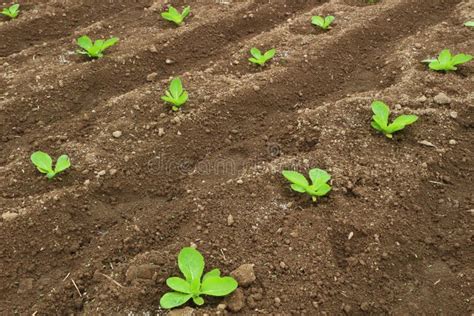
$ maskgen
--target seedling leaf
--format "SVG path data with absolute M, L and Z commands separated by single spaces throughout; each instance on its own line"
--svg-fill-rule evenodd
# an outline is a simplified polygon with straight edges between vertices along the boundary
M 69 168 L 71 165 L 69 158 L 67 155 L 61 155 L 58 159 L 55 166 L 55 173 L 58 173 L 63 171 Z
M 165 294 L 160 300 L 161 307 L 166 308 L 173 308 L 182 305 L 192 298 L 196 305 L 200 305 L 204 304 L 204 300 L 200 295 L 224 296 L 229 294 L 236 289 L 238 285 L 234 278 L 230 277 L 220 277 L 220 269 L 214 269 L 208 272 L 201 278 L 204 268 L 204 258 L 195 248 L 185 247 L 180 252 L 178 256 L 178 265 L 186 280 L 178 277 L 169 277 L 166 282 L 168 286 L 178 292 L 170 292 Z
M 41 173 L 43 173 L 47 174 L 53 172 L 52 165 L 52 158 L 47 154 L 41 151 L 36 151 L 38 152 L 33 153 L 31 157 L 31 159 L 33 163 Z
M 458 54 L 454 56 L 450 53 L 449 49 L 445 49 L 441 51 L 437 59 L 431 59 L 423 60 L 424 63 L 429 63 L 429 68 L 436 71 L 453 71 L 457 70 L 457 66 L 468 62 L 472 60 L 473 56 L 466 54 Z
M 175 8 L 173 6 L 169 6 L 168 11 L 166 12 L 162 12 L 161 15 L 164 19 L 172 22 L 179 26 L 183 23 L 184 19 L 189 15 L 191 10 L 189 6 L 185 7 L 181 13 Z
M 290 171 L 284 170 L 282 173 L 285 178 L 294 184 L 295 184 L 300 187 L 305 188 L 305 187 L 309 186 L 309 184 L 306 178 L 301 173 L 294 171 Z
M 330 26 L 335 19 L 335 17 L 333 16 L 328 16 L 324 17 L 320 16 L 313 16 L 312 19 L 312 24 L 319 27 L 324 30 L 328 30 L 330 27 Z
M 201 288 L 201 293 L 206 295 L 215 296 L 225 296 L 229 294 L 235 290 L 239 286 L 236 280 L 231 277 L 207 277 L 203 282 Z
M 174 111 L 178 111 L 181 106 L 187 102 L 188 98 L 188 92 L 183 89 L 181 80 L 177 77 L 172 80 L 170 84 L 169 90 L 165 91 L 165 96 L 162 96 L 161 99 L 168 103 L 172 104 L 172 110 Z
M 0 13 L 12 19 L 15 19 L 18 15 L 20 11 L 20 9 L 19 11 L 20 5 L 18 4 L 14 4 L 7 8 L 3 8 L 3 9 Z
M 310 195 L 315 202 L 318 195 L 319 196 L 324 196 L 331 190 L 331 186 L 327 183 L 332 177 L 325 171 L 321 169 L 315 168 L 309 171 L 309 176 L 313 184 L 309 184 L 308 180 L 300 173 L 295 171 L 290 171 L 286 170 L 282 171 L 282 175 L 291 182 L 291 188 L 295 191 L 301 193 L 306 193 Z
M 103 52 L 108 48 L 116 44 L 120 40 L 115 37 L 109 38 L 111 39 L 105 40 L 99 39 L 94 42 L 86 35 L 84 35 L 77 39 L 78 46 L 82 48 L 82 50 L 78 50 L 77 53 L 87 55 L 91 58 L 99 58 L 103 57 Z
M 186 247 L 181 250 L 178 257 L 178 265 L 181 271 L 185 277 L 188 283 L 193 284 L 196 279 L 200 281 L 204 268 L 204 259 L 202 255 L 195 249 L 190 247 Z
M 412 124 L 418 120 L 418 116 L 414 115 L 402 115 L 398 117 L 390 124 L 388 123 L 389 121 L 390 110 L 386 104 L 380 101 L 374 101 L 371 106 L 374 114 L 372 117 L 373 121 L 371 122 L 371 126 L 378 131 L 383 133 L 386 137 L 391 138 L 393 137 L 393 133 L 404 129 L 408 125 Z
M 191 288 L 189 283 L 185 280 L 181 278 L 177 277 L 171 277 L 166 280 L 166 284 L 172 289 L 178 292 L 191 294 Z
M 275 49 L 271 49 L 266 52 L 263 55 L 262 53 L 258 48 L 254 47 L 250 49 L 250 52 L 253 57 L 249 58 L 248 60 L 253 63 L 262 66 L 269 60 L 273 58 L 276 52 L 276 50 Z
M 175 292 L 168 292 L 161 297 L 160 302 L 161 307 L 167 309 L 171 309 L 178 306 L 182 305 L 188 301 L 193 296 L 190 294 Z
M 474 27 L 474 21 L 468 21 L 464 23 L 465 26 L 470 27 Z

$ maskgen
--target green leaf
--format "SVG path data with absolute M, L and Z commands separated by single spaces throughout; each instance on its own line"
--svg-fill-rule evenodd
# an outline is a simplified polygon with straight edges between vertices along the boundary
M 230 277 L 210 277 L 202 282 L 200 293 L 212 296 L 225 296 L 231 293 L 238 287 L 238 283 L 234 278 Z
M 331 186 L 326 183 L 324 183 L 320 185 L 315 189 L 315 195 L 319 196 L 323 196 L 327 194 L 332 188 Z
M 263 57 L 262 56 L 261 52 L 258 48 L 252 47 L 254 48 L 251 48 L 250 52 L 253 57 L 258 60 Z
M 378 122 L 372 121 L 371 124 L 372 127 L 377 130 L 381 132 L 383 132 L 382 128 L 376 123 Z
M 69 168 L 71 165 L 69 157 L 66 155 L 61 155 L 58 159 L 56 163 L 54 172 L 57 173 L 61 172 Z
M 449 49 L 445 49 L 439 54 L 438 59 L 438 60 L 442 65 L 446 65 L 450 64 L 450 63 L 452 56 Z
M 263 64 L 262 61 L 259 60 L 252 57 L 253 58 L 249 58 L 248 60 L 253 63 L 256 64 L 262 65 Z
M 452 58 L 451 63 L 453 66 L 466 63 L 472 60 L 473 58 L 473 56 L 466 54 L 458 54 Z
M 162 12 L 161 15 L 164 19 L 170 21 L 174 22 L 174 17 L 171 13 L 167 12 Z
M 191 11 L 191 10 L 190 6 L 188 6 L 184 8 L 181 14 L 181 16 L 183 19 L 189 15 Z
M 268 60 L 274 57 L 275 53 L 276 53 L 276 49 L 271 49 L 269 50 L 265 53 L 263 57 L 266 59 L 264 60 Z
M 182 84 L 180 78 L 178 77 L 176 78 L 175 78 L 171 81 L 169 90 L 171 94 L 174 99 L 178 99 L 181 95 L 183 92 Z
M 169 6 L 168 11 L 171 15 L 175 17 L 177 16 L 181 16 L 181 15 L 177 9 L 172 6 Z
M 309 170 L 309 176 L 313 184 L 313 185 L 318 186 L 327 182 L 331 179 L 331 177 L 328 172 L 327 172 L 324 170 L 316 168 Z
M 172 289 L 178 292 L 190 294 L 191 292 L 191 287 L 189 283 L 185 280 L 181 278 L 177 277 L 171 277 L 166 280 L 166 284 Z
M 444 70 L 444 69 L 443 65 L 438 61 L 436 60 L 434 61 L 429 64 L 429 68 L 433 70 L 440 71 L 440 70 Z
M 380 101 L 374 101 L 371 106 L 374 114 L 373 118 L 381 128 L 385 128 L 387 126 L 389 117 L 390 111 L 387 105 L 384 103 Z
M 290 186 L 292 189 L 293 190 L 297 192 L 304 193 L 306 193 L 306 188 L 304 187 L 302 187 L 296 184 L 291 184 Z
M 79 38 L 78 37 L 77 43 L 80 47 L 86 50 L 87 50 L 93 47 L 93 44 L 91 40 L 87 35 L 84 35 Z
M 324 18 L 320 16 L 313 16 L 312 19 L 312 24 L 318 26 L 322 28 L 324 27 Z
M 398 117 L 387 127 L 386 132 L 390 134 L 403 129 L 408 125 L 412 124 L 418 120 L 418 116 L 414 115 L 402 115 Z
M 295 184 L 301 187 L 305 188 L 309 186 L 309 184 L 305 176 L 298 172 L 294 171 L 283 170 L 285 171 L 282 171 L 282 175 L 288 180 L 294 184 Z
M 464 23 L 464 26 L 470 27 L 474 27 L 474 21 L 468 21 Z
M 194 298 L 193 296 L 193 300 L 196 305 L 200 306 L 204 304 L 204 300 L 203 298 L 199 296 L 195 296 Z
M 178 101 L 176 105 L 180 106 L 184 104 L 188 99 L 188 94 L 185 90 L 178 99 L 177 101 Z
M 104 42 L 102 46 L 102 50 L 104 50 L 116 44 L 119 40 L 118 38 L 114 37 L 113 37 L 109 39 Z
M 208 272 L 203 276 L 202 281 L 204 282 L 207 278 L 212 277 L 220 277 L 221 273 L 219 269 L 216 268 Z
M 169 309 L 182 305 L 188 301 L 192 296 L 191 294 L 187 294 L 175 292 L 168 292 L 161 297 L 160 301 L 160 305 L 162 308 Z
M 178 258 L 178 265 L 181 271 L 185 277 L 187 282 L 194 286 L 196 280 L 200 281 L 204 268 L 204 259 L 202 255 L 195 249 L 190 247 L 184 247 L 180 252 Z
M 175 100 L 173 98 L 166 96 L 161 96 L 161 99 L 166 102 L 173 104 L 175 104 Z
M 53 169 L 52 168 L 52 161 L 51 157 L 47 154 L 41 151 L 35 151 L 31 156 L 31 160 L 33 163 L 41 173 L 45 173 L 46 174 L 50 173 L 54 173 Z
M 16 13 L 18 10 L 20 6 L 20 4 L 13 4 L 13 5 L 9 7 L 9 11 L 12 13 Z
M 335 17 L 333 16 L 327 16 L 325 19 L 325 23 L 324 23 L 327 29 L 330 26 L 335 19 Z

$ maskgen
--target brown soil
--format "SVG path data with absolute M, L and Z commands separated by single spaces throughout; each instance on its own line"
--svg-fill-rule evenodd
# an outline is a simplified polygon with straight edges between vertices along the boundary
M 468 315 L 472 313 L 473 274 L 472 217 L 474 213 L 473 194 L 473 62 L 461 67 L 457 73 L 430 73 L 419 61 L 435 55 L 443 48 L 473 54 L 473 30 L 461 26 L 473 11 L 472 2 L 460 0 L 382 0 L 373 6 L 354 0 L 171 1 L 178 7 L 189 4 L 194 12 L 183 27 L 176 28 L 158 17 L 164 0 L 82 1 L 20 1 L 24 8 L 16 21 L 0 20 L 0 213 L 18 215 L 14 220 L 0 219 L 0 315 L 107 314 L 165 314 L 159 306 L 160 296 L 167 291 L 166 277 L 177 274 L 176 255 L 182 247 L 195 244 L 205 257 L 208 267 L 220 267 L 226 274 L 245 263 L 255 264 L 257 280 L 244 290 L 245 306 L 238 314 L 331 315 L 339 314 Z M 333 191 L 314 205 L 307 197 L 292 193 L 279 172 L 290 167 L 304 172 L 315 166 L 331 172 Z M 421 120 L 389 140 L 370 129 L 370 102 L 381 98 L 397 113 L 416 113 Z M 46 180 L 28 161 L 33 151 L 42 149 L 55 157 L 67 152 L 74 166 L 52 182 Z M 74 54 L 76 38 L 84 33 L 96 38 L 118 36 L 121 42 L 109 50 L 105 58 L 93 62 Z M 159 100 L 171 77 L 180 75 L 191 98 L 177 114 Z M 246 62 L 251 46 L 278 49 L 277 57 L 261 70 Z M 317 31 L 310 23 L 311 15 L 335 14 L 335 26 L 328 32 Z M 196 313 L 218 314 L 219 299 L 210 299 Z M 450 101 L 441 105 L 433 97 L 445 92 Z M 113 131 L 122 131 L 122 137 L 112 138 Z M 152 81 L 146 80 L 150 73 L 157 73 Z M 229 214 L 235 222 L 228 226 Z

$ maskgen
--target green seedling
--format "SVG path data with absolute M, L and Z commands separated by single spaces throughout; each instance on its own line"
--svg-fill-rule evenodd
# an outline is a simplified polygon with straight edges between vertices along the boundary
M 166 293 L 161 297 L 160 302 L 161 308 L 170 309 L 184 304 L 191 299 L 197 305 L 204 305 L 204 299 L 200 296 L 204 295 L 215 296 L 225 296 L 233 292 L 238 286 L 237 281 L 231 277 L 220 277 L 220 269 L 214 269 L 208 272 L 201 279 L 205 265 L 203 256 L 195 249 L 190 247 L 185 247 L 180 252 L 178 256 L 178 266 L 185 278 L 175 277 L 171 277 L 166 280 L 166 284 L 175 291 Z
M 317 202 L 317 197 L 325 196 L 331 189 L 331 186 L 327 183 L 332 177 L 325 171 L 321 169 L 315 168 L 309 171 L 309 176 L 311 180 L 312 184 L 310 184 L 304 175 L 298 172 L 294 171 L 290 171 L 286 170 L 282 171 L 282 175 L 289 181 L 292 183 L 291 186 L 292 190 L 301 193 L 305 193 L 309 194 L 312 198 L 313 202 Z
M 312 24 L 319 27 L 324 30 L 328 30 L 329 29 L 332 22 L 334 21 L 335 17 L 333 16 L 328 16 L 324 17 L 320 16 L 313 16 L 312 19 Z
M 31 156 L 31 160 L 40 172 L 45 174 L 48 179 L 54 178 L 58 173 L 62 172 L 70 167 L 71 165 L 68 155 L 62 155 L 58 158 L 54 170 L 52 164 L 52 159 L 49 155 L 45 153 L 40 151 L 35 151 Z
M 371 126 L 375 129 L 379 131 L 389 138 L 393 138 L 393 133 L 404 129 L 408 125 L 412 124 L 418 120 L 418 116 L 414 115 L 401 115 L 394 120 L 390 125 L 389 120 L 390 111 L 388 106 L 384 103 L 380 101 L 374 101 L 371 106 L 374 114 L 372 118 Z
M 257 48 L 253 47 L 255 48 L 251 48 L 250 52 L 253 57 L 248 59 L 250 60 L 249 61 L 255 64 L 257 64 L 261 66 L 265 65 L 266 62 L 274 57 L 276 51 L 275 49 L 271 49 L 266 52 L 262 55 L 261 51 Z
M 473 56 L 466 54 L 458 54 L 454 56 L 451 53 L 449 49 L 444 49 L 439 55 L 437 59 L 431 59 L 423 60 L 422 63 L 429 63 L 429 68 L 436 71 L 453 71 L 457 70 L 457 66 L 468 62 L 472 60 Z
M 18 15 L 20 11 L 20 9 L 19 11 L 20 5 L 18 4 L 14 4 L 7 8 L 4 8 L 0 13 L 11 18 L 11 19 L 15 19 Z
M 178 26 L 182 24 L 185 18 L 189 15 L 191 10 L 189 6 L 185 7 L 181 13 L 180 14 L 178 10 L 171 6 L 169 6 L 167 12 L 162 12 L 161 15 L 164 19 L 173 22 Z
M 81 50 L 77 50 L 77 53 L 86 55 L 91 58 L 99 58 L 103 57 L 103 52 L 108 48 L 116 44 L 119 40 L 118 38 L 114 37 L 107 40 L 97 40 L 94 42 L 86 35 L 85 35 L 77 39 L 77 45 L 83 49 Z
M 464 23 L 464 26 L 470 27 L 474 27 L 474 21 L 468 21 Z
M 173 104 L 172 105 L 172 110 L 174 111 L 178 111 L 181 106 L 188 100 L 188 92 L 183 89 L 181 81 L 179 77 L 177 77 L 172 80 L 170 84 L 169 90 L 165 91 L 165 95 L 160 98 L 166 102 Z

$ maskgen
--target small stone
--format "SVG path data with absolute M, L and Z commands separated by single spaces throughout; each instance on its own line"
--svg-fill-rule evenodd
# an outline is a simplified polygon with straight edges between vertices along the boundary
M 275 297 L 274 300 L 274 302 L 276 306 L 280 306 L 281 304 L 281 299 L 279 297 Z
M 455 119 L 456 118 L 458 117 L 458 113 L 455 111 L 451 111 L 450 113 L 450 117 Z
M 252 284 L 256 279 L 256 278 L 254 270 L 254 264 L 243 264 L 229 274 L 232 276 L 236 279 L 239 285 L 243 287 L 246 287 Z
M 346 314 L 350 314 L 352 309 L 351 310 L 351 306 L 348 304 L 344 304 L 343 306 L 343 310 Z
M 227 305 L 225 304 L 218 304 L 217 308 L 218 310 L 222 310 L 222 311 L 226 309 Z
M 150 82 L 155 80 L 157 78 L 158 74 L 159 73 L 154 72 L 152 74 L 151 72 L 148 76 L 147 74 L 146 80 Z
M 195 311 L 193 308 L 189 307 L 183 307 L 185 308 L 175 309 L 168 312 L 167 316 L 191 316 L 195 315 L 194 311 Z
M 165 128 L 159 128 L 158 131 L 158 136 L 160 136 L 160 137 L 164 135 L 165 134 L 164 129 Z
M 232 215 L 230 213 L 227 219 L 227 224 L 228 226 L 232 226 L 234 223 L 234 219 Z
M 243 180 L 239 179 L 235 182 L 238 184 L 243 184 Z
M 238 288 L 230 295 L 230 296 L 225 299 L 224 303 L 227 304 L 227 308 L 231 311 L 234 312 L 238 312 L 244 308 L 245 304 L 245 298 L 242 289 Z
M 169 65 L 173 64 L 176 62 L 174 60 L 167 58 L 165 61 L 166 64 Z
M 420 49 L 422 48 L 422 45 L 419 43 L 415 43 L 414 47 L 415 45 L 415 48 Z
M 98 172 L 97 175 L 98 176 L 103 176 L 107 173 L 106 172 L 105 170 L 102 170 Z
M 153 53 L 157 53 L 158 51 L 155 45 L 151 45 L 149 49 L 149 51 Z
M 419 97 L 415 100 L 422 103 L 427 101 L 427 97 L 423 95 Z
M 259 91 L 260 89 L 261 88 L 257 85 L 254 85 L 253 88 L 254 91 Z
M 120 131 L 114 131 L 112 134 L 113 137 L 116 138 L 120 138 L 122 136 L 122 132 Z
M 396 110 L 401 110 L 402 108 L 403 107 L 399 104 L 395 104 L 395 106 L 394 106 Z
M 117 169 L 116 169 L 113 168 L 109 170 L 109 174 L 112 176 L 116 174 L 117 173 Z
M 2 219 L 5 221 L 10 221 L 14 219 L 19 216 L 19 214 L 14 212 L 10 212 L 8 211 L 2 214 Z
M 420 141 L 417 143 L 427 146 L 432 147 L 436 147 L 434 144 L 428 141 L 424 140 Z
M 440 93 L 434 97 L 434 101 L 438 104 L 443 105 L 452 103 L 451 102 L 451 98 L 450 98 L 444 93 Z
M 370 306 L 368 302 L 362 302 L 360 306 L 361 310 L 366 312 L 369 311 Z
M 449 144 L 452 145 L 456 145 L 457 143 L 457 141 L 453 139 L 451 139 L 450 141 L 449 139 Z

